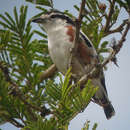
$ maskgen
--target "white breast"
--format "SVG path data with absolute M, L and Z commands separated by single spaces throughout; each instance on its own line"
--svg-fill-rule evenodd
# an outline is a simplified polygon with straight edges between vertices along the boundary
M 50 55 L 53 61 L 56 65 L 60 72 L 61 71 L 63 73 L 65 73 L 68 68 L 70 53 L 70 48 L 72 47 L 72 43 L 70 41 L 69 43 L 69 38 L 66 33 L 67 29 L 65 28 L 59 28 L 58 30 L 58 28 L 53 31 L 55 32 L 51 31 L 53 32 L 48 32 L 48 46 Z

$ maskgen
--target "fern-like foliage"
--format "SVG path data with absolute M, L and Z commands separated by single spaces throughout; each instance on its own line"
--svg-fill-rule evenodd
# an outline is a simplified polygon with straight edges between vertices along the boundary
M 17 127 L 20 127 L 24 130 L 28 129 L 35 130 L 47 129 L 50 130 L 59 129 L 63 129 L 67 128 L 69 123 L 76 115 L 84 110 L 90 102 L 92 96 L 93 96 L 97 89 L 92 86 L 90 80 L 82 92 L 80 92 L 79 84 L 70 84 L 71 73 L 69 69 L 63 81 L 62 75 L 56 74 L 52 79 L 47 79 L 42 82 L 41 83 L 40 78 L 41 72 L 45 71 L 52 63 L 52 62 L 48 54 L 47 43 L 47 36 L 43 33 L 36 30 L 32 30 L 31 20 L 27 20 L 27 6 L 21 6 L 19 14 L 15 6 L 14 9 L 14 19 L 6 11 L 5 15 L 0 15 L 1 20 L 0 23 L 1 27 L 0 32 L 0 90 L 0 120 L 1 124 L 7 122 L 11 123 Z M 42 40 L 37 40 L 33 38 L 33 34 L 37 34 L 42 37 Z M 60 80 L 58 84 L 57 83 L 58 76 Z M 51 116 L 47 117 L 48 113 Z
M 28 10 L 28 6 L 20 6 L 19 12 L 15 6 L 13 12 L 14 16 L 13 17 L 6 11 L 4 15 L 0 14 L 0 124 L 4 123 L 9 122 L 15 126 L 20 128 L 23 130 L 67 130 L 70 122 L 78 113 L 83 112 L 86 107 L 87 107 L 98 88 L 93 86 L 90 79 L 82 91 L 81 92 L 79 83 L 75 83 L 71 82 L 71 76 L 72 76 L 70 68 L 64 77 L 57 72 L 53 76 L 42 81 L 40 77 L 43 73 L 52 63 L 48 53 L 47 38 L 46 34 L 37 30 L 32 30 L 31 19 L 27 20 Z M 114 25 L 115 25 L 119 16 L 120 11 L 123 7 L 128 12 L 130 7 L 129 0 L 124 1 L 120 0 L 115 1 L 115 3 L 112 3 L 108 0 L 109 4 L 113 6 L 113 8 L 110 8 L 111 14 L 107 13 L 108 9 L 105 4 L 101 3 L 97 0 L 86 0 L 86 7 L 84 11 L 84 16 L 81 28 L 86 35 L 91 39 L 99 55 L 101 61 L 103 61 L 105 57 L 101 54 L 109 52 L 108 46 L 109 42 L 107 41 L 102 41 L 102 39 L 110 34 L 117 32 L 121 32 L 125 24 L 123 23 L 118 27 L 114 29 Z M 45 6 L 53 8 L 53 0 L 27 0 L 25 1 L 40 5 L 36 7 L 42 11 L 34 17 L 39 16 L 47 10 Z M 86 122 L 82 130 L 89 130 L 90 123 Z M 34 33 L 40 36 L 42 40 L 34 39 Z M 70 12 L 66 10 L 65 13 L 70 17 L 75 18 Z M 96 130 L 98 124 L 94 124 L 92 130 Z M 75 5 L 74 8 L 79 11 L 79 6 Z

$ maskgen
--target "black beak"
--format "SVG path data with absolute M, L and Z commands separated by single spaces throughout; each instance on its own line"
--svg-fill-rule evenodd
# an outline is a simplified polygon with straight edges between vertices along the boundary
M 36 18 L 32 20 L 32 22 L 37 23 L 41 23 L 45 20 L 41 18 Z

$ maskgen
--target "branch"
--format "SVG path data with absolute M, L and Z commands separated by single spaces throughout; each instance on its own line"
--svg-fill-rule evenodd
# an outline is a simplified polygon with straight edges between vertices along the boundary
M 73 47 L 71 49 L 71 54 L 69 63 L 69 67 L 71 67 L 72 63 L 72 60 L 73 58 L 76 54 L 78 46 L 79 37 L 80 29 L 83 17 L 83 15 L 85 7 L 86 0 L 82 0 L 82 1 L 79 13 L 78 19 L 76 19 L 75 24 L 76 27 L 75 38 Z
M 53 65 L 52 65 L 45 71 L 40 75 L 40 82 L 41 82 L 46 79 L 53 76 L 57 69 L 54 63 Z
M 122 46 L 127 33 L 129 29 L 129 24 L 128 24 L 126 29 L 122 36 L 122 37 L 117 46 L 118 49 L 110 54 L 110 55 L 103 63 L 93 67 L 88 74 L 86 74 L 83 76 L 81 78 L 78 82 L 80 83 L 80 86 L 84 85 L 88 80 L 89 79 L 96 78 L 94 77 L 99 76 L 100 70 L 111 60 L 112 60 L 119 51 Z M 72 54 L 70 59 L 71 61 L 68 63 L 70 63 L 69 66 L 71 66 L 72 62 L 72 59 L 75 55 L 76 51 L 77 53 L 78 44 L 79 36 L 80 28 L 83 16 L 82 13 L 83 15 L 83 11 L 85 7 L 85 0 L 82 0 L 82 4 L 81 5 L 78 19 L 76 21 L 76 35 L 74 45 L 72 49 Z M 109 0 L 110 4 L 109 14 L 108 12 L 106 23 L 104 28 L 104 32 L 107 32 L 109 30 L 111 18 L 114 11 L 115 0 Z M 125 22 L 121 24 L 118 28 L 112 31 L 112 33 L 117 31 L 118 30 L 122 29 L 125 26 L 126 22 L 125 24 L 126 20 Z M 83 89 L 82 87 L 81 89 Z M 74 85 L 75 87 L 75 84 Z
M 75 52 L 77 52 L 78 45 L 79 37 L 80 29 L 83 17 L 83 14 L 85 7 L 86 0 L 82 0 L 82 1 L 79 13 L 78 19 L 76 19 L 76 34 L 73 48 L 75 49 Z
M 0 62 L 0 68 L 2 71 L 4 75 L 5 79 L 8 83 L 10 83 L 12 90 L 10 94 L 13 94 L 13 96 L 17 96 L 20 100 L 24 102 L 24 104 L 28 106 L 28 110 L 31 111 L 30 107 L 31 108 L 32 108 L 36 110 L 41 112 L 43 110 L 41 108 L 33 105 L 27 102 L 26 96 L 25 98 L 24 96 L 20 90 L 18 85 L 14 82 L 12 81 L 9 75 L 9 71 L 7 67 L 5 65 L 4 66 L 2 62 Z
M 108 30 L 108 31 L 104 33 L 104 37 L 111 34 L 119 32 L 121 33 L 124 28 L 125 25 L 127 24 L 128 20 L 127 18 L 126 20 L 124 20 L 122 24 L 120 24 L 117 28 L 112 30 Z
M 9 94 L 13 94 L 11 95 L 16 96 L 22 101 L 23 101 L 24 104 L 28 106 L 29 109 L 32 108 L 37 111 L 41 111 L 43 110 L 39 107 L 33 105 L 29 103 L 28 103 L 26 98 L 22 93 L 20 90 L 18 85 L 12 81 L 10 80 L 11 81 L 7 81 L 11 84 L 12 90 L 13 91 Z
M 20 90 L 18 85 L 12 81 L 9 75 L 9 72 L 7 67 L 5 65 L 4 67 L 1 61 L 0 64 L 0 68 L 4 74 L 4 76 L 7 82 L 11 84 L 11 88 L 13 90 L 8 94 L 13 94 L 11 95 L 18 97 L 26 106 L 27 104 L 27 110 L 30 114 L 34 120 L 37 120 L 37 117 L 33 114 L 32 109 L 37 110 L 35 111 L 41 112 L 41 115 L 45 117 L 47 115 L 51 114 L 51 111 L 44 106 L 43 107 L 39 107 L 31 104 L 27 101 L 27 99 L 22 93 Z M 53 75 L 56 70 L 56 66 L 53 64 L 50 68 L 45 71 L 46 72 L 41 75 L 42 79 L 43 80 Z
M 130 21 L 128 21 L 126 28 L 122 36 L 117 45 L 113 46 L 113 50 L 106 60 L 102 63 L 101 67 L 103 67 L 108 63 L 110 62 L 108 61 L 112 61 L 112 60 L 120 50 L 122 48 L 123 44 L 123 43 L 125 40 L 127 34 L 130 28 Z
M 114 11 L 115 0 L 109 1 L 110 3 L 110 7 L 109 12 L 106 18 L 106 23 L 104 27 L 104 32 L 107 32 L 109 29 L 111 18 Z
M 112 62 L 112 60 L 120 50 L 122 48 L 123 44 L 123 43 L 125 40 L 127 34 L 130 28 L 130 22 L 128 22 L 125 30 L 122 36 L 117 45 L 114 46 L 116 47 L 114 47 L 112 52 L 110 54 L 106 60 L 105 59 L 103 63 L 98 65 L 95 67 L 95 66 L 90 70 L 88 74 L 86 74 L 80 78 L 81 79 L 77 82 L 80 84 L 81 88 L 81 90 L 86 86 L 82 86 L 85 85 L 87 83 L 88 79 L 92 79 L 98 77 L 101 71 L 100 71 L 105 65 L 106 67 L 106 63 L 107 65 L 111 60 Z M 73 87 L 77 86 L 77 84 L 74 84 Z

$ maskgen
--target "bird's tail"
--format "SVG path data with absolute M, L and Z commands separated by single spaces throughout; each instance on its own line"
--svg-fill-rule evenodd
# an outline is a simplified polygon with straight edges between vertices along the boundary
M 113 116 L 115 115 L 115 111 L 111 103 L 107 103 L 109 104 L 106 104 L 103 106 L 104 112 L 106 116 L 107 119 L 109 119 Z

